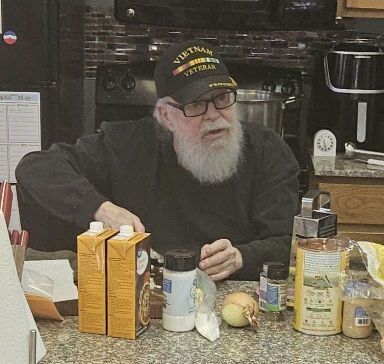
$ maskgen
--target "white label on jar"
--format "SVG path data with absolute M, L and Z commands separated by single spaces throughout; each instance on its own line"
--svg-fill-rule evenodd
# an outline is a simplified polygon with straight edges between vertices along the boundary
M 369 326 L 371 324 L 371 320 L 367 313 L 360 307 L 356 307 L 355 310 L 355 326 L 361 327 L 365 326 Z
M 163 307 L 163 314 L 174 316 L 184 316 L 189 315 L 195 312 L 195 292 L 197 281 L 196 276 L 190 274 L 187 277 L 181 273 L 181 274 L 178 278 L 175 273 L 170 278 L 163 277 L 163 292 L 165 296 L 165 307 Z

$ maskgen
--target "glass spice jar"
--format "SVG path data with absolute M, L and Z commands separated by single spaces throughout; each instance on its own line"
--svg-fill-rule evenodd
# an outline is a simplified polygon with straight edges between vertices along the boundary
M 289 273 L 289 268 L 284 266 L 276 266 L 272 265 L 268 267 L 267 276 L 267 291 L 266 316 L 267 321 L 285 321 L 284 313 L 286 309 L 287 285 L 287 281 Z
M 345 336 L 352 338 L 366 338 L 372 335 L 372 328 L 373 330 L 371 319 L 361 306 L 363 300 L 369 292 L 370 286 L 367 282 L 350 281 L 346 286 L 344 291 L 345 295 L 345 299 L 343 309 L 343 314 L 342 329 Z

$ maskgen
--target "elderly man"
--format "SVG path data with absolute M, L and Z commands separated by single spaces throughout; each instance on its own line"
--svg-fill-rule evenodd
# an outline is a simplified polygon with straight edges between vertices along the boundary
M 117 228 L 124 224 L 132 224 L 136 231 L 152 232 L 152 248 L 161 253 L 172 248 L 185 248 L 195 250 L 200 258 L 199 267 L 216 280 L 227 279 L 258 279 L 263 262 L 273 260 L 288 263 L 292 222 L 297 206 L 297 165 L 287 145 L 271 130 L 260 128 L 254 123 L 241 125 L 236 116 L 236 83 L 229 75 L 226 67 L 211 45 L 199 40 L 193 40 L 170 46 L 156 65 L 155 80 L 158 98 L 154 113 L 155 119 L 149 117 L 140 120 L 108 123 L 103 123 L 101 133 L 84 136 L 73 146 L 59 143 L 52 146 L 49 151 L 35 152 L 23 158 L 16 171 L 19 196 L 23 201 L 23 210 L 36 211 L 34 219 L 27 220 L 24 227 L 31 230 L 31 240 L 37 248 L 48 250 L 74 249 L 75 234 L 86 229 L 90 220 L 98 220 L 109 226 Z M 36 231 L 36 224 L 49 225 L 48 229 L 60 225 L 63 234 L 48 237 Z M 53 222 L 43 222 L 41 211 Z M 65 231 L 69 237 L 64 239 Z

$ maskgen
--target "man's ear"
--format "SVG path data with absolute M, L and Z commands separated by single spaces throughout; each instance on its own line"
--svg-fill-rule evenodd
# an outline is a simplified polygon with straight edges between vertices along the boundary
M 166 126 L 172 133 L 174 129 L 173 126 L 173 120 L 168 116 L 170 116 L 169 114 L 167 105 L 161 104 L 157 106 L 160 117 L 163 124 L 165 126 Z

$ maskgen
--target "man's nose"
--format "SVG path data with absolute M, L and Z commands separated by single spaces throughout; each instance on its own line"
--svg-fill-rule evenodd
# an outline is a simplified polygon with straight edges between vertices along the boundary
M 218 110 L 216 108 L 213 102 L 214 101 L 209 101 L 208 104 L 208 106 L 206 114 L 204 115 L 204 119 L 209 120 L 216 120 L 219 115 L 220 115 Z

